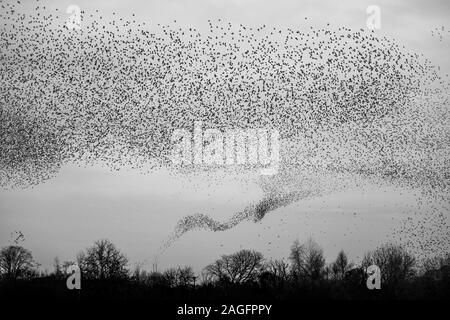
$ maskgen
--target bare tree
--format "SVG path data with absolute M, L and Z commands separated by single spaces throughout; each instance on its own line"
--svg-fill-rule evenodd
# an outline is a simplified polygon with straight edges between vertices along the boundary
M 91 279 L 111 279 L 126 278 L 128 275 L 127 265 L 128 261 L 126 257 L 108 240 L 100 240 L 95 242 L 93 246 L 88 248 L 85 252 L 79 254 L 77 259 L 84 276 Z
M 158 272 L 153 272 L 146 274 L 147 282 L 152 285 L 159 284 L 172 288 L 177 287 L 187 287 L 191 286 L 195 284 L 196 277 L 192 267 L 186 266 L 187 267 L 170 268 L 164 271 L 162 274 Z
M 272 274 L 278 278 L 283 280 L 287 280 L 289 276 L 289 264 L 283 260 L 272 260 L 267 263 L 267 271 L 268 271 Z
M 353 264 L 348 262 L 348 258 L 343 250 L 341 250 L 338 254 L 337 258 L 336 259 L 331 265 L 331 272 L 334 278 L 338 280 L 343 280 L 345 276 L 345 275 L 349 270 L 353 268 Z
M 177 271 L 177 285 L 183 287 L 187 287 L 195 284 L 196 277 L 192 267 L 187 266 L 185 267 L 179 267 Z
M 19 278 L 27 277 L 34 273 L 33 271 L 37 264 L 34 260 L 30 251 L 20 246 L 16 245 L 11 245 L 1 249 L 0 254 L 0 273 L 6 277 L 6 279 L 14 281 Z
M 201 283 L 204 285 L 209 285 L 213 283 L 215 279 L 215 276 L 206 270 L 206 267 L 201 273 Z
M 307 242 L 301 245 L 297 239 L 291 247 L 291 253 L 289 257 L 292 263 L 292 272 L 293 276 L 299 279 L 303 279 L 316 280 L 322 278 L 325 272 L 325 260 L 323 256 L 323 251 L 318 244 L 311 239 L 310 238 Z
M 54 267 L 53 276 L 57 278 L 61 278 L 64 274 L 60 261 L 58 257 L 56 257 L 55 256 L 53 265 Z
M 212 264 L 206 267 L 204 271 L 213 278 L 217 280 L 224 280 L 233 283 L 243 283 L 256 280 L 257 277 L 264 268 L 264 259 L 262 254 L 258 252 L 249 250 L 242 250 L 230 255 L 224 255 L 218 260 Z
M 172 287 L 176 287 L 177 285 L 177 269 L 173 268 L 172 268 L 165 270 L 162 275 L 163 283 L 167 286 Z
M 146 279 L 147 275 L 147 273 L 146 271 L 142 269 L 142 267 L 144 263 L 142 262 L 138 262 L 134 264 L 136 265 L 135 266 L 131 273 L 131 279 L 137 282 L 142 282 Z
M 284 285 L 289 278 L 289 264 L 283 260 L 271 260 L 266 263 L 265 270 L 259 274 L 259 281 L 262 286 L 267 287 L 279 287 Z
M 164 283 L 163 275 L 160 272 L 156 271 L 152 271 L 149 273 L 147 273 L 147 276 L 145 282 L 147 285 L 154 286 L 165 284 Z
M 362 266 L 365 270 L 369 265 L 376 265 L 380 268 L 382 283 L 395 287 L 404 281 L 409 279 L 415 275 L 415 258 L 410 254 L 400 245 L 386 244 L 371 252 L 367 253 L 363 259 Z

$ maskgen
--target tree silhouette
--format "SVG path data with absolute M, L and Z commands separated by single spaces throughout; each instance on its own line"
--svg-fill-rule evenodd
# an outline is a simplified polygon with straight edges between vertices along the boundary
M 163 282 L 166 286 L 171 287 L 183 287 L 185 288 L 195 284 L 196 277 L 193 270 L 191 266 L 185 266 L 187 267 L 170 268 L 164 271 L 162 275 Z
M 264 259 L 262 254 L 258 252 L 250 250 L 242 250 L 230 255 L 223 255 L 221 258 L 205 268 L 205 272 L 216 280 L 227 281 L 233 283 L 243 283 L 256 280 L 257 277 L 264 268 Z
M 196 277 L 193 270 L 191 266 L 188 266 L 184 267 L 179 267 L 177 271 L 177 282 L 178 286 L 183 287 L 187 287 L 191 285 L 195 284 Z
M 77 259 L 84 276 L 89 279 L 117 279 L 126 278 L 128 275 L 127 265 L 128 261 L 126 257 L 108 240 L 104 239 L 95 242 L 93 246 L 89 247 L 86 251 L 79 254 Z
M 331 271 L 334 279 L 340 280 L 344 280 L 345 275 L 353 266 L 353 264 L 348 262 L 348 258 L 343 250 L 341 250 L 338 254 L 338 255 L 336 259 L 331 265 Z
M 364 257 L 362 263 L 363 268 L 366 268 L 371 265 L 376 265 L 380 268 L 382 284 L 389 289 L 401 288 L 401 284 L 407 280 L 411 279 L 415 273 L 415 266 L 416 262 L 414 257 L 410 254 L 400 245 L 386 244 L 371 252 L 367 253 Z
M 275 288 L 283 286 L 289 279 L 289 264 L 283 260 L 270 260 L 266 265 L 265 270 L 259 276 L 259 281 L 262 286 L 267 287 Z
M 0 254 L 0 273 L 6 277 L 6 279 L 15 281 L 16 279 L 26 277 L 33 273 L 33 270 L 37 265 L 32 256 L 31 252 L 24 248 L 20 246 L 16 245 L 11 245 L 1 249 Z
M 325 260 L 323 256 L 323 251 L 319 245 L 310 238 L 307 242 L 301 245 L 297 239 L 291 247 L 291 253 L 289 259 L 291 260 L 292 266 L 291 271 L 294 277 L 298 279 L 315 280 L 322 278 L 325 272 Z
M 61 278 L 64 274 L 61 264 L 58 257 L 56 257 L 55 256 L 53 265 L 54 267 L 53 276 L 58 277 L 56 278 Z
M 170 269 L 165 270 L 162 275 L 163 281 L 164 284 L 169 287 L 176 287 L 177 285 L 177 269 L 173 268 L 168 268 Z
M 289 276 L 289 264 L 283 260 L 272 260 L 267 263 L 267 271 L 274 275 L 276 277 L 282 280 L 288 280 Z

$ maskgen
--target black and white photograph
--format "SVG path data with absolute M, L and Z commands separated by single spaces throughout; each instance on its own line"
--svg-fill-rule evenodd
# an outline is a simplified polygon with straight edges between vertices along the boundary
M 132 303 L 146 306 L 148 319 L 287 319 L 303 307 L 369 305 L 449 301 L 450 291 L 450 1 L 446 0 L 317 0 L 0 0 L 0 301 L 20 306 L 35 303 L 51 308 L 58 306 L 104 305 L 131 309 Z

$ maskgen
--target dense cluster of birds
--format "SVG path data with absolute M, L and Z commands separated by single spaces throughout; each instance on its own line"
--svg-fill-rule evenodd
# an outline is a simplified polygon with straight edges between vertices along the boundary
M 281 29 L 268 26 L 252 27 L 220 21 L 208 21 L 209 31 L 201 32 L 195 28 L 179 27 L 175 22 L 168 25 L 150 25 L 115 15 L 105 19 L 97 12 L 82 12 L 83 21 L 80 29 L 68 29 L 60 15 L 35 0 L 33 12 L 21 10 L 21 1 L 0 1 L 0 187 L 29 187 L 41 183 L 55 175 L 64 164 L 86 165 L 104 163 L 114 169 L 130 167 L 153 171 L 165 166 L 176 174 L 188 175 L 200 170 L 209 179 L 217 179 L 216 168 L 202 166 L 194 167 L 187 172 L 170 162 L 172 132 L 183 127 L 191 130 L 195 121 L 202 121 L 205 128 L 259 128 L 276 129 L 280 132 L 281 146 L 280 171 L 274 176 L 254 176 L 264 193 L 263 200 L 249 206 L 225 222 L 218 222 L 203 214 L 194 214 L 181 220 L 166 245 L 193 228 L 204 228 L 216 231 L 226 230 L 245 220 L 260 221 L 268 212 L 297 201 L 371 184 L 394 185 L 414 191 L 423 210 L 420 218 L 409 217 L 397 235 L 417 250 L 448 250 L 450 242 L 448 218 L 449 209 L 450 163 L 448 96 L 449 78 L 422 55 L 410 52 L 394 40 L 378 36 L 373 31 L 336 28 Z

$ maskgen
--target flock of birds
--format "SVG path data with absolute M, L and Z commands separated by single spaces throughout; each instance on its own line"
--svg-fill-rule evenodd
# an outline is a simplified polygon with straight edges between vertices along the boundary
M 181 219 L 164 247 L 167 247 L 187 231 L 198 228 L 220 231 L 230 229 L 242 221 L 260 221 L 269 212 L 297 201 L 370 185 L 393 185 L 415 192 L 422 210 L 420 216 L 409 217 L 396 233 L 399 239 L 418 252 L 448 251 L 450 242 L 449 229 L 450 146 L 448 100 L 449 78 L 422 55 L 410 52 L 394 40 L 378 36 L 371 31 L 336 28 L 281 29 L 268 26 L 252 27 L 219 21 L 208 21 L 209 30 L 203 33 L 194 28 L 179 27 L 175 22 L 169 25 L 148 25 L 114 15 L 107 19 L 96 12 L 84 13 L 81 29 L 68 30 L 58 11 L 50 10 L 36 0 L 33 12 L 24 12 L 20 1 L 0 1 L 0 187 L 32 187 L 54 176 L 62 166 L 69 164 L 88 165 L 102 163 L 114 169 L 133 167 L 144 171 L 167 168 L 174 173 L 187 176 L 200 172 L 219 184 L 218 168 L 199 166 L 180 168 L 171 164 L 171 136 L 174 130 L 184 128 L 191 130 L 195 121 L 202 121 L 205 128 L 259 128 L 276 129 L 280 132 L 281 156 L 279 173 L 272 176 L 253 176 L 265 194 L 260 202 L 251 204 L 224 222 L 214 220 L 205 214 L 194 214 Z
M 440 43 L 450 32 L 450 30 L 445 30 L 447 29 L 443 26 L 439 27 L 437 27 L 432 30 L 431 29 L 431 34 L 433 38 L 435 37 L 439 39 Z

